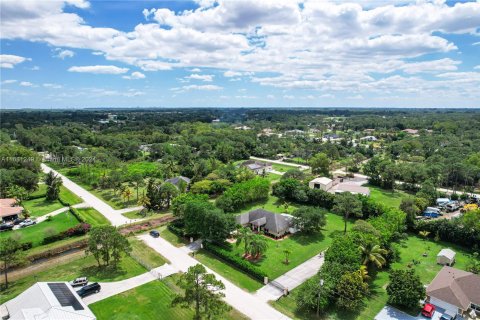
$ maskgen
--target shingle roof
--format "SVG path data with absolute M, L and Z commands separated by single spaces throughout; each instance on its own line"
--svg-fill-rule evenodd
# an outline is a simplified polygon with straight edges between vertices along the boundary
M 456 306 L 463 310 L 467 310 L 472 302 L 473 303 L 480 306 L 480 277 L 472 273 L 446 266 L 444 266 L 427 288 L 427 295 L 431 296 Z
M 173 184 L 177 186 L 181 179 L 182 180 L 186 183 L 189 184 L 190 184 L 190 179 L 186 177 L 182 176 L 177 176 L 179 177 L 176 177 L 165 180 L 165 182 L 168 182 Z
M 263 221 L 262 217 L 266 220 L 264 226 L 270 233 L 275 234 L 282 234 L 286 232 L 290 226 L 290 220 L 286 216 L 279 214 L 273 213 L 263 209 L 257 209 L 249 212 L 249 222 L 257 221 Z

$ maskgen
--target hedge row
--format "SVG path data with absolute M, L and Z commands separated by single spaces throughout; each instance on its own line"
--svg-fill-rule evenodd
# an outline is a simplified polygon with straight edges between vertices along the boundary
M 86 223 L 86 220 L 82 217 L 81 216 L 75 208 L 71 207 L 70 206 L 69 210 L 72 215 L 81 223 Z
M 449 220 L 445 219 L 430 221 L 417 221 L 414 226 L 414 231 L 418 232 L 421 231 L 426 231 L 430 232 L 429 237 L 434 238 L 437 234 L 441 240 L 460 245 L 469 248 L 480 248 L 480 233 L 473 229 L 466 228 L 456 219 Z
M 47 244 L 51 243 L 68 238 L 77 236 L 84 235 L 89 231 L 91 226 L 89 224 L 85 223 L 81 223 L 67 230 L 55 235 L 46 237 L 43 240 L 42 244 Z
M 239 257 L 227 249 L 221 247 L 207 242 L 203 242 L 203 248 L 222 259 L 236 267 L 245 272 L 254 278 L 259 280 L 259 281 L 263 282 L 265 277 L 267 277 L 267 274 L 246 260 Z

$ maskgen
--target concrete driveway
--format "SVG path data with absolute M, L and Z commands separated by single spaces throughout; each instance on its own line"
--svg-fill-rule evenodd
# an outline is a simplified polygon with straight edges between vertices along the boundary
M 377 320 L 428 320 L 428 318 L 424 317 L 421 315 L 419 315 L 415 317 L 407 314 L 391 306 L 386 305 L 379 313 L 378 313 L 374 319 Z M 429 319 L 433 320 L 439 320 L 442 315 L 443 310 L 438 310 L 440 311 L 435 311 L 435 312 L 432 318 Z

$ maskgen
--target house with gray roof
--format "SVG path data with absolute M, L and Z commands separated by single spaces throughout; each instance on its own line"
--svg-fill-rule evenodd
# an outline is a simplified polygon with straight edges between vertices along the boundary
M 179 188 L 180 183 L 183 181 L 187 187 L 189 186 L 191 181 L 189 178 L 183 176 L 179 176 L 172 178 L 171 178 L 164 181 L 170 183 L 174 185 L 178 188 Z
M 272 165 L 271 163 L 264 162 L 252 160 L 247 160 L 242 163 L 241 166 L 245 167 L 256 174 L 259 175 L 267 173 L 273 170 Z
M 426 290 L 428 302 L 432 304 L 455 314 L 465 315 L 474 312 L 480 314 L 480 276 L 461 270 L 447 266 L 444 266 L 429 285 Z
M 260 208 L 255 210 L 245 213 L 236 216 L 236 222 L 243 226 L 250 226 L 254 230 L 258 231 L 262 231 L 266 234 L 270 235 L 278 239 L 288 233 L 292 233 L 296 232 L 296 231 L 293 225 L 293 216 L 286 214 L 277 214 Z

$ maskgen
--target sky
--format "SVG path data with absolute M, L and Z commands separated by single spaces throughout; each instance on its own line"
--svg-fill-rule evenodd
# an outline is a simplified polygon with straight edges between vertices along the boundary
M 167 1 L 1 0 L 0 5 L 0 34 L 1 108 L 173 107 L 284 107 L 480 107 L 480 1 L 445 2 L 441 0 L 427 1 L 364 1 L 230 0 Z

